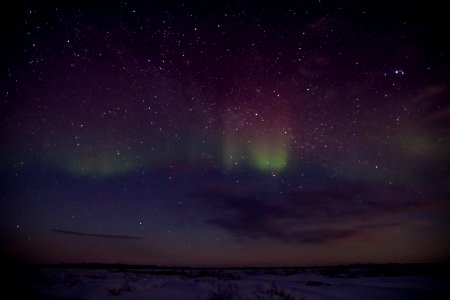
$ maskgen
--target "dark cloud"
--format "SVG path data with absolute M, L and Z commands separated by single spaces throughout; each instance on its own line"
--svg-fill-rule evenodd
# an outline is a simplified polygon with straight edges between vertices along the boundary
M 287 191 L 282 194 L 257 193 L 246 196 L 239 196 L 223 189 L 219 190 L 207 190 L 189 195 L 201 199 L 207 208 L 215 212 L 215 216 L 206 220 L 207 223 L 224 229 L 228 231 L 237 238 L 269 238 L 291 243 L 326 243 L 348 239 L 356 239 L 376 232 L 393 226 L 393 224 L 377 224 L 376 220 L 382 217 L 396 217 L 406 212 L 421 211 L 434 208 L 437 202 L 423 197 L 414 190 L 387 186 L 369 187 L 363 184 L 350 184 L 342 183 L 335 188 L 319 189 L 306 189 L 299 191 Z M 394 225 L 401 226 L 401 222 Z
M 69 235 L 86 237 L 103 238 L 111 239 L 130 240 L 135 240 L 144 239 L 141 237 L 123 235 L 100 234 L 89 233 L 75 231 L 56 229 L 51 229 L 50 231 L 54 232 L 55 233 Z
M 339 230 L 330 228 L 304 231 L 293 231 L 282 228 L 276 226 L 272 226 L 268 223 L 260 219 L 255 222 L 248 220 L 239 219 L 235 220 L 227 219 L 217 219 L 213 220 L 208 220 L 209 223 L 225 229 L 227 230 L 239 238 L 260 238 L 267 237 L 276 239 L 288 243 L 308 243 L 317 244 L 330 242 L 352 238 L 357 236 L 361 233 L 354 229 Z

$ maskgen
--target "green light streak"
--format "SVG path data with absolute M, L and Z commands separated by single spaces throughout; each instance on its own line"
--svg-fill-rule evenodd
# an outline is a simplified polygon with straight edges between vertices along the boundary
M 85 155 L 78 157 L 73 157 L 66 162 L 65 167 L 69 173 L 76 175 L 83 175 L 104 177 L 109 176 L 121 174 L 129 172 L 136 168 L 136 164 L 124 158 L 120 157 L 115 157 L 114 155 L 107 153 L 101 155 Z
M 252 165 L 257 169 L 261 171 L 281 171 L 285 169 L 287 164 L 288 158 L 288 154 L 285 148 L 281 147 L 277 149 L 272 149 L 269 147 L 259 147 L 253 150 L 252 157 Z

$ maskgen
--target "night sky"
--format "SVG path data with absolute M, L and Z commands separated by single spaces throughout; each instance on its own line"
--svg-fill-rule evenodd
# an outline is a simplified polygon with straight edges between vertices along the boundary
M 417 262 L 448 262 L 450 250 L 450 66 L 446 10 L 430 3 L 415 4 L 397 1 L 369 4 L 364 1 L 321 1 L 274 1 L 270 4 L 241 1 L 141 1 L 102 2 L 90 1 L 16 1 L 14 5 L 3 3 L 1 8 L 0 157 L 0 245 L 3 258 L 35 263 L 88 262 L 207 266 L 299 266 L 356 263 Z

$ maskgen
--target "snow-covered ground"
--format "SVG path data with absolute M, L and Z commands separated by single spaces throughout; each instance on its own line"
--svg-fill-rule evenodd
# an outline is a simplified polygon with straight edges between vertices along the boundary
M 449 276 L 440 272 L 412 272 L 398 268 L 360 267 L 342 268 L 274 269 L 242 269 L 238 270 L 210 269 L 137 269 L 123 268 L 117 269 L 55 268 L 35 269 L 26 276 L 26 289 L 37 299 L 186 299 L 315 299 L 448 299 Z

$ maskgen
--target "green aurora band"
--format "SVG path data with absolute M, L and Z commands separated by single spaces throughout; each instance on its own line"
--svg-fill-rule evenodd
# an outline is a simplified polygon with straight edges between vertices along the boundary
M 255 147 L 252 151 L 251 157 L 251 162 L 253 167 L 258 170 L 271 172 L 276 171 L 278 172 L 284 170 L 286 167 L 288 159 L 288 153 L 286 147 L 282 144 L 273 146 L 263 145 Z

